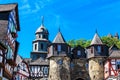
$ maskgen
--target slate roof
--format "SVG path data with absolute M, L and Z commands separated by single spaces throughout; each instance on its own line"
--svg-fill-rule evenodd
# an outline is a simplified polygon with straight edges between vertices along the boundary
M 0 4 L 0 12 L 3 11 L 11 11 L 12 10 L 16 7 L 16 3 L 11 3 L 13 4 Z
M 61 32 L 59 31 L 53 41 L 53 43 L 66 43 L 66 42 Z
M 41 19 L 42 18 L 41 22 L 42 22 L 40 27 L 37 29 L 35 33 L 44 33 L 48 34 L 49 32 L 48 31 L 45 27 L 43 21 L 44 23 L 44 17 L 42 15 Z
M 103 44 L 100 38 L 96 32 L 91 42 L 91 45 L 93 45 L 100 44 L 98 45 Z
M 43 24 L 41 24 L 41 26 L 37 29 L 35 33 L 42 33 L 43 32 L 48 34 L 48 30 L 45 28 Z
M 109 58 L 120 58 L 120 50 L 115 50 L 111 51 L 111 52 L 109 56 Z
M 41 58 L 38 58 L 37 60 L 30 62 L 30 65 L 49 65 L 49 64 L 48 60 L 45 60 Z

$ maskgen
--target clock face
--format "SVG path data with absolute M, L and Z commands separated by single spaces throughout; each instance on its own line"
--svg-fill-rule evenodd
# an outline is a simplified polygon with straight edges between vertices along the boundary
M 61 59 L 56 62 L 61 65 L 63 64 L 63 60 Z

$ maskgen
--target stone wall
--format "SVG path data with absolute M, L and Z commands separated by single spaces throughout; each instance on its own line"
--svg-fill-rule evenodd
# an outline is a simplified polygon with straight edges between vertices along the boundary
M 103 60 L 105 59 L 101 58 L 93 58 L 89 59 L 89 70 L 90 80 L 104 80 L 104 73 L 103 68 L 104 70 L 103 64 Z
M 74 59 L 74 61 L 73 59 L 71 63 L 73 66 L 71 68 L 71 79 L 74 80 L 79 79 L 80 78 L 85 80 L 89 80 L 89 77 L 88 72 L 86 67 L 87 61 L 86 59 Z
M 70 63 L 70 59 L 67 57 L 51 57 L 50 59 L 50 63 L 49 76 L 49 80 L 71 80 L 70 75 L 70 66 L 69 68 Z

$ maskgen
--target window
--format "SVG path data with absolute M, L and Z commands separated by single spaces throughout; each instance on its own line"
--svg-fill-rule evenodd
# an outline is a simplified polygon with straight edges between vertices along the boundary
M 35 50 L 37 50 L 37 44 L 35 44 Z
M 39 38 L 41 38 L 41 35 L 39 33 Z
M 79 56 L 81 55 L 81 51 L 79 49 L 77 52 L 78 57 Z
M 47 36 L 43 35 L 43 39 L 44 38 Z
M 120 60 L 116 62 L 116 69 L 120 69 Z
M 44 74 L 47 75 L 48 73 L 48 68 L 46 67 L 44 67 Z
M 41 50 L 43 50 L 43 44 L 41 42 Z
M 91 53 L 93 53 L 93 47 L 91 47 Z
M 101 46 L 97 46 L 97 52 L 100 53 L 101 51 Z
M 61 45 L 58 45 L 57 47 L 59 52 L 60 50 L 61 52 Z

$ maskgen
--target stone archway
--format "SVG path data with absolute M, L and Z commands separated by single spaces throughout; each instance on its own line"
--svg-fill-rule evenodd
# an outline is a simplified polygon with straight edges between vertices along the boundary
M 85 79 L 79 78 L 75 79 L 78 80 L 83 80 Z

